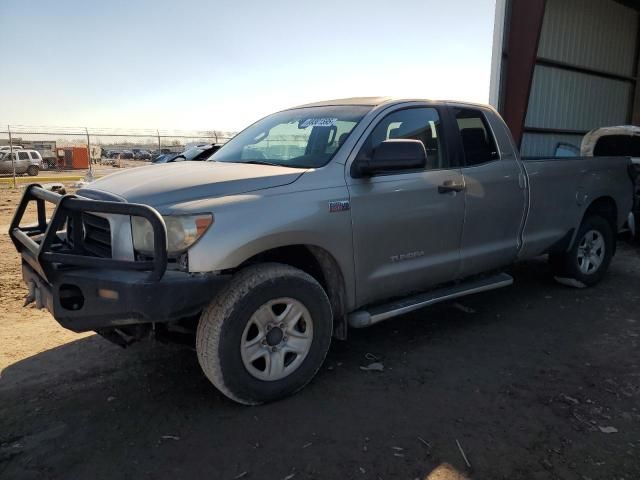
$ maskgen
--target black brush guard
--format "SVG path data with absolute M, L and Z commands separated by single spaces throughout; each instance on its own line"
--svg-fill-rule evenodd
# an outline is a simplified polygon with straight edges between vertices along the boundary
M 22 259 L 23 278 L 29 287 L 28 303 L 35 301 L 37 307 L 46 307 L 62 326 L 77 332 L 115 328 L 127 325 L 175 321 L 198 314 L 229 276 L 218 274 L 192 274 L 168 268 L 166 227 L 160 214 L 150 206 L 120 202 L 96 200 L 72 195 L 59 195 L 34 184 L 27 187 L 11 223 L 9 234 Z M 154 236 L 154 252 L 152 260 L 121 260 L 97 256 L 83 248 L 82 213 L 96 213 L 143 217 L 151 223 Z M 20 225 L 30 202 L 35 202 L 37 207 L 37 224 L 24 227 Z M 52 217 L 47 222 L 46 203 L 55 205 Z M 63 233 L 70 223 L 75 227 Z
M 62 266 L 70 266 L 141 271 L 149 271 L 148 281 L 159 281 L 165 273 L 167 266 L 167 239 L 166 228 L 159 213 L 150 206 L 120 202 L 93 200 L 73 195 L 62 195 L 43 189 L 38 183 L 27 186 L 11 224 L 9 233 L 12 240 L 26 262 L 46 279 L 51 281 L 55 275 L 56 269 Z M 83 212 L 114 214 L 143 217 L 150 222 L 154 233 L 154 253 L 152 261 L 138 261 L 116 260 L 88 255 L 83 249 L 82 228 L 73 228 L 74 237 L 71 243 L 62 241 L 57 235 L 70 218 L 79 227 L 82 223 L 81 216 Z M 19 227 L 28 205 L 33 201 L 37 204 L 37 224 L 29 227 Z M 45 202 L 53 203 L 56 207 L 48 224 L 46 219 Z

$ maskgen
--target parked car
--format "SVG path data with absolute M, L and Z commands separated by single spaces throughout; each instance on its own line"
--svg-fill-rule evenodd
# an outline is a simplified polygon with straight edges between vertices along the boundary
M 156 159 L 155 163 L 167 163 L 185 161 L 198 161 L 207 160 L 217 151 L 221 148 L 221 145 L 213 144 L 203 144 L 188 149 L 181 153 L 168 155 L 161 160 Z
M 134 154 L 133 151 L 129 150 L 124 150 L 119 153 L 118 158 L 123 159 L 132 159 L 134 158 Z
M 62 326 L 78 332 L 93 330 L 121 345 L 153 335 L 169 339 L 186 330 L 194 330 L 197 355 L 204 373 L 223 394 L 244 405 L 269 402 L 297 392 L 309 382 L 321 366 L 333 337 L 347 339 L 347 327 L 362 328 L 441 301 L 511 285 L 514 279 L 503 271 L 516 261 L 548 254 L 555 273 L 585 286 L 595 286 L 605 275 L 615 251 L 615 233 L 623 224 L 632 205 L 632 186 L 626 158 L 541 159 L 522 161 L 504 121 L 493 108 L 466 103 L 362 98 L 315 103 L 275 113 L 251 125 L 216 152 L 210 161 L 142 167 L 98 179 L 72 197 L 61 198 L 34 186 L 27 189 L 17 212 L 29 201 L 44 200 L 58 203 L 51 223 L 61 228 L 21 230 L 19 213 L 9 233 L 22 257 L 23 278 L 29 287 L 29 300 L 47 308 Z M 292 146 L 269 155 L 275 144 Z
M 39 152 L 35 150 L 29 150 L 21 149 L 15 152 L 0 152 L 0 173 L 2 174 L 13 173 L 14 163 L 16 174 L 22 174 L 26 173 L 30 176 L 37 176 L 42 166 L 42 158 Z
M 145 150 L 138 150 L 138 151 L 134 153 L 134 158 L 140 160 L 151 160 L 151 153 Z
M 622 156 L 631 158 L 632 166 L 632 174 L 635 184 L 634 207 L 628 218 L 628 225 L 633 238 L 640 240 L 640 127 L 628 125 L 624 126 L 618 126 L 601 128 L 592 130 L 583 138 L 580 150 L 582 155 L 587 157 L 596 156 Z
M 158 157 L 162 155 L 174 153 L 168 148 L 161 148 L 163 149 L 153 151 L 152 154 L 152 161 L 155 161 Z
M 178 153 L 169 153 L 165 154 L 162 154 L 158 156 L 153 160 L 152 161 L 153 164 L 159 164 L 168 163 L 172 161 L 175 157 L 179 155 Z

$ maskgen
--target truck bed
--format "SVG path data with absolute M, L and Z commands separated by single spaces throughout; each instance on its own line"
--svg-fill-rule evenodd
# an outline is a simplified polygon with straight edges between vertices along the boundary
M 522 159 L 528 180 L 529 207 L 522 236 L 522 245 L 519 258 L 528 258 L 545 253 L 556 244 L 566 239 L 569 244 L 575 234 L 576 220 L 582 218 L 588 205 L 598 198 L 611 198 L 618 205 L 623 207 L 616 209 L 617 229 L 622 227 L 632 206 L 631 190 L 632 182 L 627 170 L 631 163 L 630 157 L 531 157 Z

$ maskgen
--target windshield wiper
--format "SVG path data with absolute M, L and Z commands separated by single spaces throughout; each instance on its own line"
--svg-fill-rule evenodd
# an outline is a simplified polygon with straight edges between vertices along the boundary
M 264 165 L 268 165 L 273 166 L 284 167 L 284 165 L 266 161 L 264 160 L 252 160 L 248 161 L 244 161 L 240 163 L 244 163 L 247 164 Z

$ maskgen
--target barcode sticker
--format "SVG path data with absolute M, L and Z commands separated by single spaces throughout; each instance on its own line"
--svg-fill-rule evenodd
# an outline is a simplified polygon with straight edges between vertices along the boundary
M 315 126 L 322 127 L 330 127 L 335 125 L 338 120 L 337 118 L 308 118 L 300 123 L 300 128 L 315 127 Z

